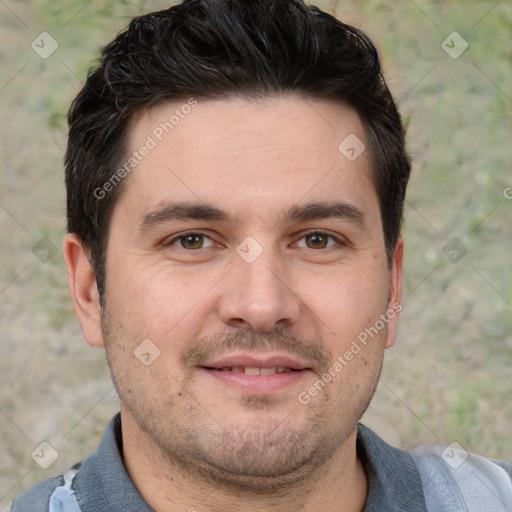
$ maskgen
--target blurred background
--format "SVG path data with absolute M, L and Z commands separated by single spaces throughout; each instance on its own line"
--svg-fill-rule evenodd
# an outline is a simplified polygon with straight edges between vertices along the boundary
M 512 93 L 511 1 L 374 0 L 357 2 L 316 1 L 317 6 L 336 13 L 339 18 L 366 31 L 380 49 L 386 78 L 408 127 L 408 144 L 414 165 L 406 206 L 405 238 L 406 244 L 403 308 L 397 344 L 388 351 L 378 391 L 363 421 L 391 443 L 406 449 L 425 442 L 446 445 L 455 442 L 467 450 L 512 461 L 510 430 L 512 416 L 512 231 L 511 113 Z M 170 6 L 172 2 L 156 1 L 0 0 L 0 102 L 1 108 L 0 143 L 0 508 L 6 508 L 13 498 L 38 480 L 59 474 L 94 451 L 108 420 L 119 408 L 101 350 L 90 348 L 84 341 L 71 306 L 61 248 L 65 225 L 65 195 L 62 160 L 66 143 L 66 111 L 102 48 L 136 15 Z M 43 467 L 35 461 L 43 448 L 46 454 Z

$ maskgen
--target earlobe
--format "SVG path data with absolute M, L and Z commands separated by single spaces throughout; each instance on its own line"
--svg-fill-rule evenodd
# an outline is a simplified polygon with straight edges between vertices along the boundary
M 63 253 L 66 265 L 69 289 L 76 315 L 82 329 L 83 334 L 86 340 L 91 346 L 98 347 L 104 346 L 101 328 L 101 309 L 95 275 L 92 267 L 88 258 L 87 252 L 79 238 L 74 233 L 70 233 L 65 236 L 63 243 Z
M 401 304 L 402 290 L 403 255 L 404 247 L 404 241 L 402 236 L 400 236 L 395 246 L 390 274 L 389 292 L 388 301 L 388 319 L 389 317 L 387 337 L 385 348 L 389 348 L 393 346 L 395 342 L 399 314 L 402 308 Z

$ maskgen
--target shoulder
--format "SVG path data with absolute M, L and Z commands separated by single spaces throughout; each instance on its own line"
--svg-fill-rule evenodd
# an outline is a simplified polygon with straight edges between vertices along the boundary
M 12 504 L 8 512 L 81 512 L 72 487 L 73 481 L 78 471 L 77 466 L 58 477 L 54 478 L 50 478 L 40 482 L 29 489 L 15 499 Z
M 48 512 L 50 498 L 55 489 L 64 484 L 64 479 L 62 475 L 60 477 L 52 478 L 42 481 L 32 487 L 16 498 L 13 502 L 9 511 L 10 512 Z
M 419 471 L 423 486 L 428 510 L 458 510 L 465 511 L 494 512 L 509 511 L 512 504 L 512 464 L 506 462 L 489 459 L 467 452 L 460 447 L 451 445 L 445 448 L 424 446 L 412 450 L 411 454 Z

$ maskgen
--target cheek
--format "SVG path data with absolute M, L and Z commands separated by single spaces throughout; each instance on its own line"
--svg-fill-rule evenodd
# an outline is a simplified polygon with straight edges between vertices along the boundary
M 363 329 L 375 321 L 376 318 L 387 309 L 388 283 L 382 273 L 374 272 L 358 272 L 352 268 L 341 272 L 334 272 L 329 276 L 323 276 L 310 279 L 301 278 L 302 284 L 299 288 L 298 294 L 307 307 L 311 309 L 315 315 L 324 322 L 327 332 L 331 329 L 331 334 L 341 336 L 354 335 L 354 331 Z
M 172 271 L 168 268 L 152 269 L 148 268 L 144 271 L 132 272 L 134 277 L 126 278 L 119 277 L 118 282 L 122 284 L 115 289 L 115 297 L 111 297 L 111 303 L 128 330 L 139 337 L 152 339 L 156 342 L 164 342 L 181 332 L 194 330 L 200 326 L 198 319 L 206 314 L 205 309 L 211 302 L 208 293 L 219 279 L 210 279 L 204 275 L 183 274 Z

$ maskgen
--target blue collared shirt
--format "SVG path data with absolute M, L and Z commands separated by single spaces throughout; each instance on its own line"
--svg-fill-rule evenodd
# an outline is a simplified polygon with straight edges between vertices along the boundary
M 357 451 L 368 477 L 368 494 L 364 512 L 512 512 L 512 465 L 501 461 L 494 461 L 471 454 L 448 452 L 448 456 L 456 460 L 457 464 L 450 464 L 450 459 L 443 455 L 442 448 L 421 447 L 410 453 L 390 446 L 366 426 L 358 424 Z M 28 490 L 13 502 L 11 512 L 153 512 L 135 488 L 127 473 L 122 460 L 121 418 L 118 413 L 110 422 L 96 452 L 74 468 L 59 477 L 46 480 Z

